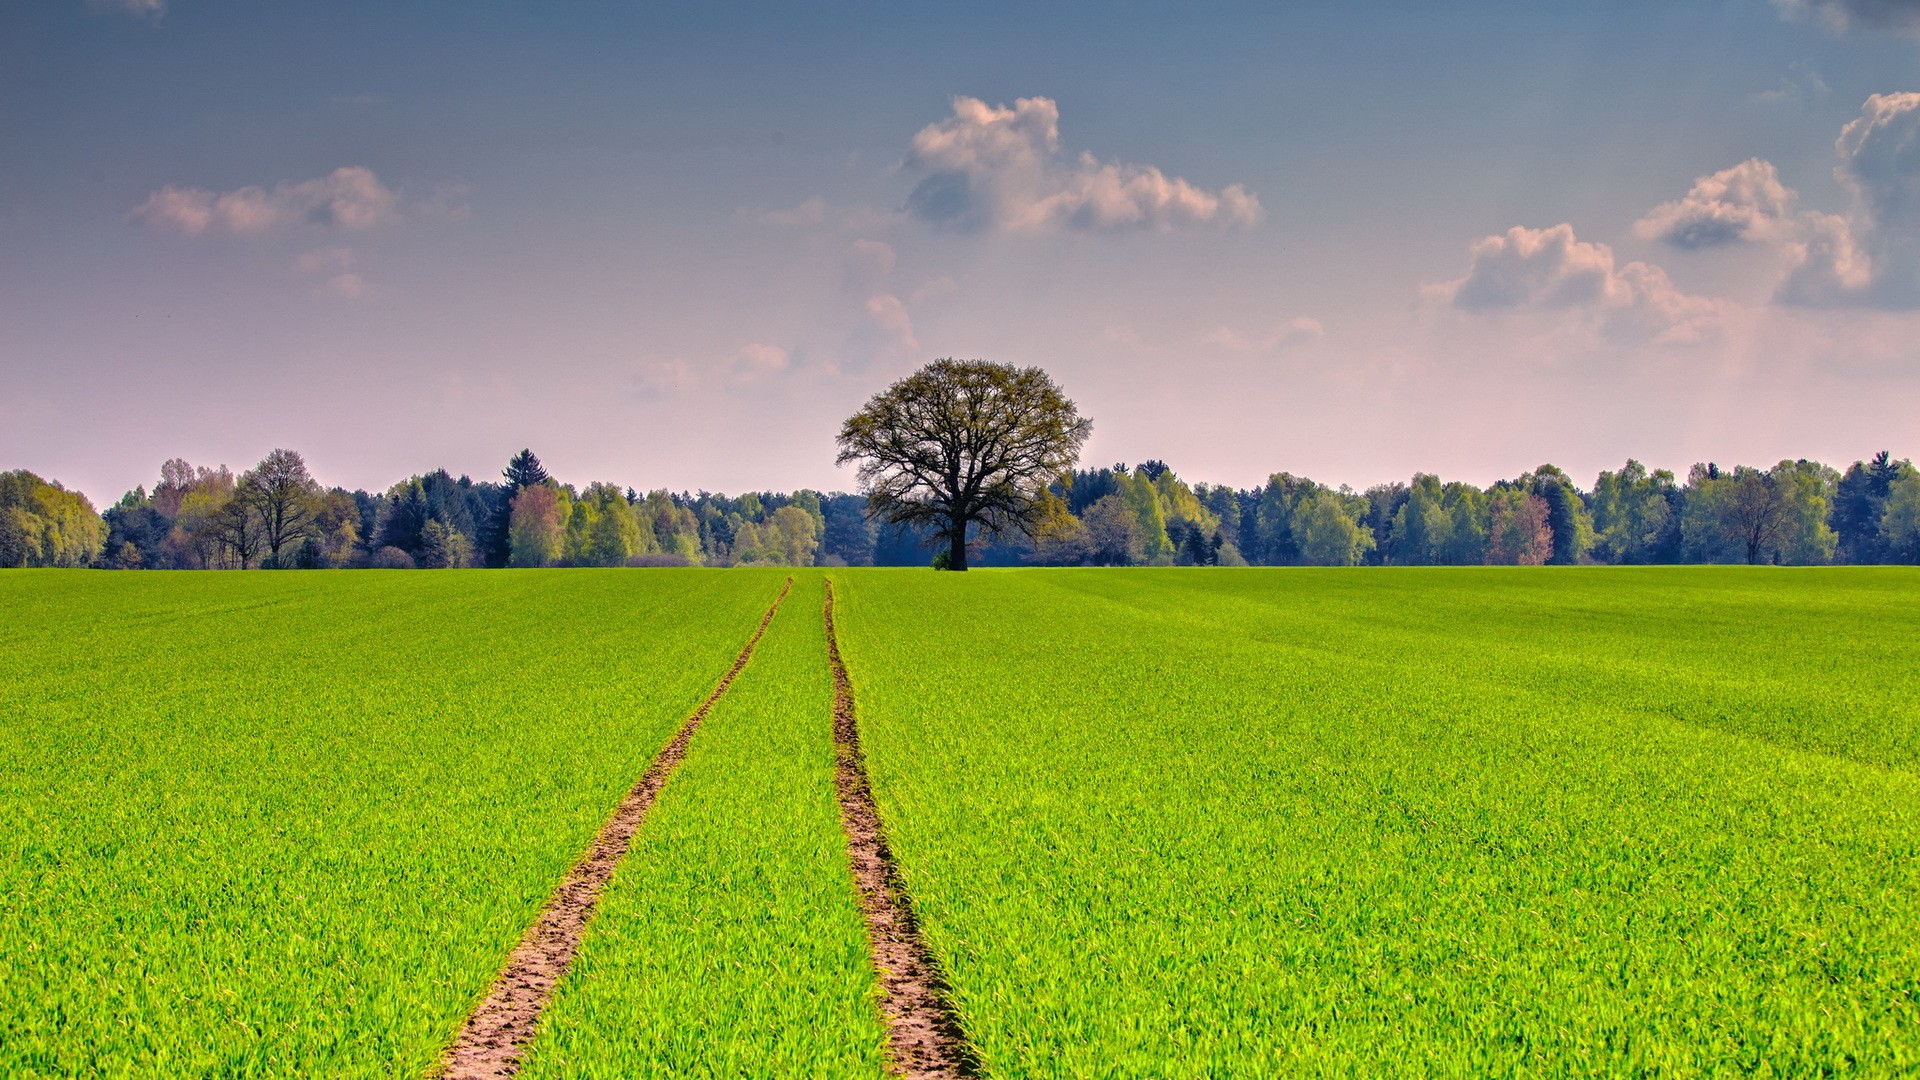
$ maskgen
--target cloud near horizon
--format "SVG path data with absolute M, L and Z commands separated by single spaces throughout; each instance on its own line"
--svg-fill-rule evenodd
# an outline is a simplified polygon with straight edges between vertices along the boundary
M 1013 107 L 991 106 L 976 97 L 954 97 L 951 116 L 925 127 L 913 137 L 904 165 L 923 175 L 906 200 L 907 213 L 932 225 L 963 231 L 1045 232 L 1170 231 L 1181 229 L 1237 230 L 1255 225 L 1264 216 L 1258 197 L 1237 183 L 1212 193 L 1150 165 L 1100 161 L 1088 152 L 1068 163 L 1060 159 L 1059 108 L 1051 98 L 1019 98 Z
M 270 191 L 255 185 L 221 193 L 199 188 L 168 185 L 154 192 L 129 214 L 129 219 L 154 229 L 196 237 L 212 232 L 243 236 L 259 235 L 284 226 L 302 223 L 362 231 L 397 215 L 398 193 L 384 186 L 370 169 L 359 166 L 340 167 L 324 177 L 298 182 L 281 182 Z
M 1503 234 L 1488 236 L 1471 245 L 1467 275 L 1432 290 L 1453 309 L 1465 312 L 1532 311 L 1564 314 L 1579 327 L 1616 341 L 1690 345 L 1719 336 L 1724 303 L 1680 292 L 1660 267 L 1637 261 L 1618 266 L 1610 246 L 1579 240 L 1568 223 L 1543 229 L 1515 226 Z

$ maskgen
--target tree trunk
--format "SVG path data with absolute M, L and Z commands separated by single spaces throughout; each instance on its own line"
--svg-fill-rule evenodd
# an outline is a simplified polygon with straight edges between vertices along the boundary
M 966 521 L 961 521 L 952 528 L 950 535 L 948 570 L 963 571 L 968 570 L 966 536 Z

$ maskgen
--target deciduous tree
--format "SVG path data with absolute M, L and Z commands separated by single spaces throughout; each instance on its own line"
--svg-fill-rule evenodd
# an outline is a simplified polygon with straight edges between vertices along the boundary
M 860 485 L 875 513 L 891 523 L 930 526 L 933 538 L 947 543 L 949 569 L 966 570 L 968 530 L 975 527 L 989 538 L 1014 529 L 1027 536 L 1044 515 L 1048 486 L 1069 476 L 1092 426 L 1043 370 L 987 362 L 946 359 L 935 361 L 877 395 L 844 424 L 838 438 L 838 463 L 857 463 Z

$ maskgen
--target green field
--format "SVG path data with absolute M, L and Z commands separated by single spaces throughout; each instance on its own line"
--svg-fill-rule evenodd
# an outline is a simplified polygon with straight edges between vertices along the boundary
M 986 1071 L 999 1076 L 1915 1074 L 1920 1057 L 1920 571 L 1684 569 L 804 571 L 745 672 L 710 715 L 634 841 L 531 1048 L 528 1075 L 881 1075 L 881 1030 L 835 799 L 820 579 L 831 574 L 875 793 L 922 924 Z M 0 1074 L 425 1075 L 549 891 L 675 727 L 718 680 L 780 587 L 783 572 L 662 570 L 313 574 L 0 574 Z

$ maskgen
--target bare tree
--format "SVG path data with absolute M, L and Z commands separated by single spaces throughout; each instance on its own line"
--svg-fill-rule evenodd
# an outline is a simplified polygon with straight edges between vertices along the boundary
M 838 463 L 858 462 L 859 480 L 872 511 L 894 524 L 932 526 L 934 539 L 948 542 L 947 569 L 966 570 L 968 528 L 975 525 L 984 537 L 1016 529 L 1030 537 L 1050 512 L 1048 485 L 1069 476 L 1092 426 L 1043 370 L 979 361 L 942 359 L 892 385 L 845 422 L 838 438 Z
M 1775 475 L 1764 470 L 1740 466 L 1736 470 L 1730 491 L 1721 511 L 1725 527 L 1749 564 L 1760 563 L 1763 557 L 1778 548 L 1788 523 L 1789 507 L 1785 492 Z
M 260 539 L 267 551 L 266 566 L 283 567 L 282 551 L 297 548 L 312 531 L 319 504 L 319 486 L 311 477 L 300 454 L 287 449 L 275 449 L 251 470 L 242 476 L 236 491 L 236 500 L 245 504 L 258 518 Z

